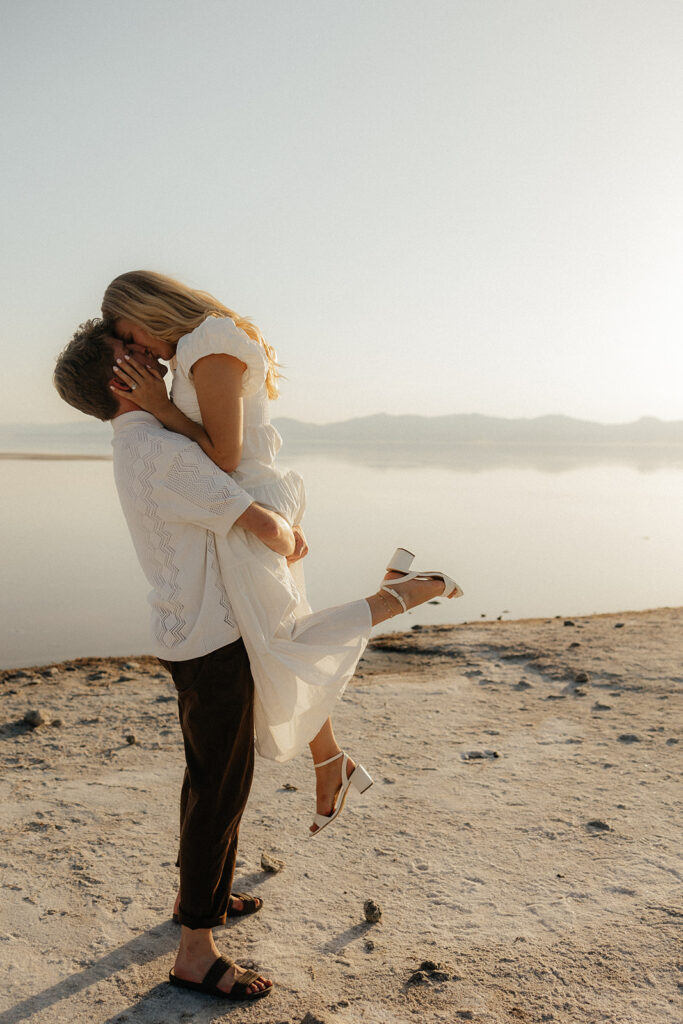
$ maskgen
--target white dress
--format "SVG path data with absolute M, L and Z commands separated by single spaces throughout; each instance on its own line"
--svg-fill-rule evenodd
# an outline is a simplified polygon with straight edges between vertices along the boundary
M 225 537 L 216 536 L 216 548 L 225 587 L 250 660 L 255 686 L 255 718 L 256 748 L 263 757 L 285 762 L 301 751 L 317 733 L 347 685 L 368 642 L 371 626 L 370 608 L 364 599 L 313 613 L 306 599 L 301 561 L 293 564 L 291 571 L 285 559 L 271 551 L 251 534 L 235 526 Z M 175 405 L 194 422 L 201 423 L 201 415 L 191 372 L 195 362 L 204 356 L 221 353 L 235 356 L 247 365 L 243 375 L 243 443 L 241 463 L 231 476 L 254 500 L 281 513 L 292 526 L 300 524 L 305 508 L 305 490 L 300 474 L 277 467 L 275 460 L 283 440 L 270 421 L 265 381 L 268 365 L 264 349 L 227 318 L 208 317 L 198 328 L 178 341 L 171 396 Z

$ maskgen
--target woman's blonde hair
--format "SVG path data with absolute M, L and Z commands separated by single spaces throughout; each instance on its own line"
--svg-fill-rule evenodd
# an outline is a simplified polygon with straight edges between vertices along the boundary
M 274 348 L 267 344 L 257 327 L 248 319 L 240 316 L 225 306 L 209 293 L 193 289 L 170 277 L 151 271 L 132 271 L 120 275 L 107 287 L 102 303 L 102 315 L 109 320 L 123 318 L 132 322 L 153 336 L 173 345 L 182 337 L 195 329 L 209 316 L 229 318 L 253 340 L 264 348 L 268 362 L 266 385 L 268 397 L 274 400 L 278 395 L 278 365 Z

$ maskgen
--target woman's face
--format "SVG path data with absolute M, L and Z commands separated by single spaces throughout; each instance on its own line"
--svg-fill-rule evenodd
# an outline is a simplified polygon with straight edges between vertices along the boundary
M 114 325 L 118 337 L 127 344 L 141 353 L 147 352 L 156 358 L 168 361 L 175 355 L 175 346 L 151 335 L 141 327 L 123 318 L 117 318 Z

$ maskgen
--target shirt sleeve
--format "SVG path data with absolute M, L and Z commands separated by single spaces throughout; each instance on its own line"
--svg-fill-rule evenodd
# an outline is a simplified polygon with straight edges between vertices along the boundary
M 199 327 L 179 340 L 176 351 L 177 366 L 189 379 L 194 364 L 203 357 L 214 354 L 227 354 L 235 357 L 247 365 L 242 380 L 242 396 L 246 397 L 256 393 L 265 381 L 268 370 L 268 361 L 265 351 L 261 345 L 252 339 L 229 318 L 208 317 Z
M 253 502 L 253 498 L 247 493 L 226 473 L 216 466 L 198 446 L 192 443 L 181 448 L 175 455 L 162 479 L 159 495 L 162 516 L 169 521 L 189 523 L 206 528 L 217 534 L 227 534 L 236 521 Z

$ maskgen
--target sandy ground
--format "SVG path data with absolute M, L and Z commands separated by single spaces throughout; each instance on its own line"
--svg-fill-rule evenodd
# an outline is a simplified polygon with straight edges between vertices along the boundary
M 306 756 L 284 766 L 258 759 L 254 789 L 243 825 L 236 887 L 264 897 L 263 912 L 217 931 L 218 944 L 229 956 L 264 968 L 278 984 L 274 995 L 255 1005 L 228 1004 L 171 989 L 166 980 L 179 934 L 170 917 L 175 888 L 176 805 L 183 763 L 172 683 L 153 659 L 87 659 L 40 669 L 0 672 L 2 784 L 2 882 L 0 1024 L 87 1024 L 257 1021 L 262 1024 L 551 1021 L 656 1024 L 681 1020 L 681 866 L 680 710 L 675 693 L 683 679 L 683 608 L 616 615 L 419 628 L 375 640 L 335 716 L 339 736 L 377 783 L 362 797 L 351 797 L 340 819 L 315 841 L 306 837 L 312 811 L 313 772 Z M 263 850 L 286 862 L 279 874 L 260 869 Z M 383 910 L 380 923 L 367 923 L 362 907 L 371 898 Z M 38 710 L 46 723 L 33 728 L 22 720 Z

